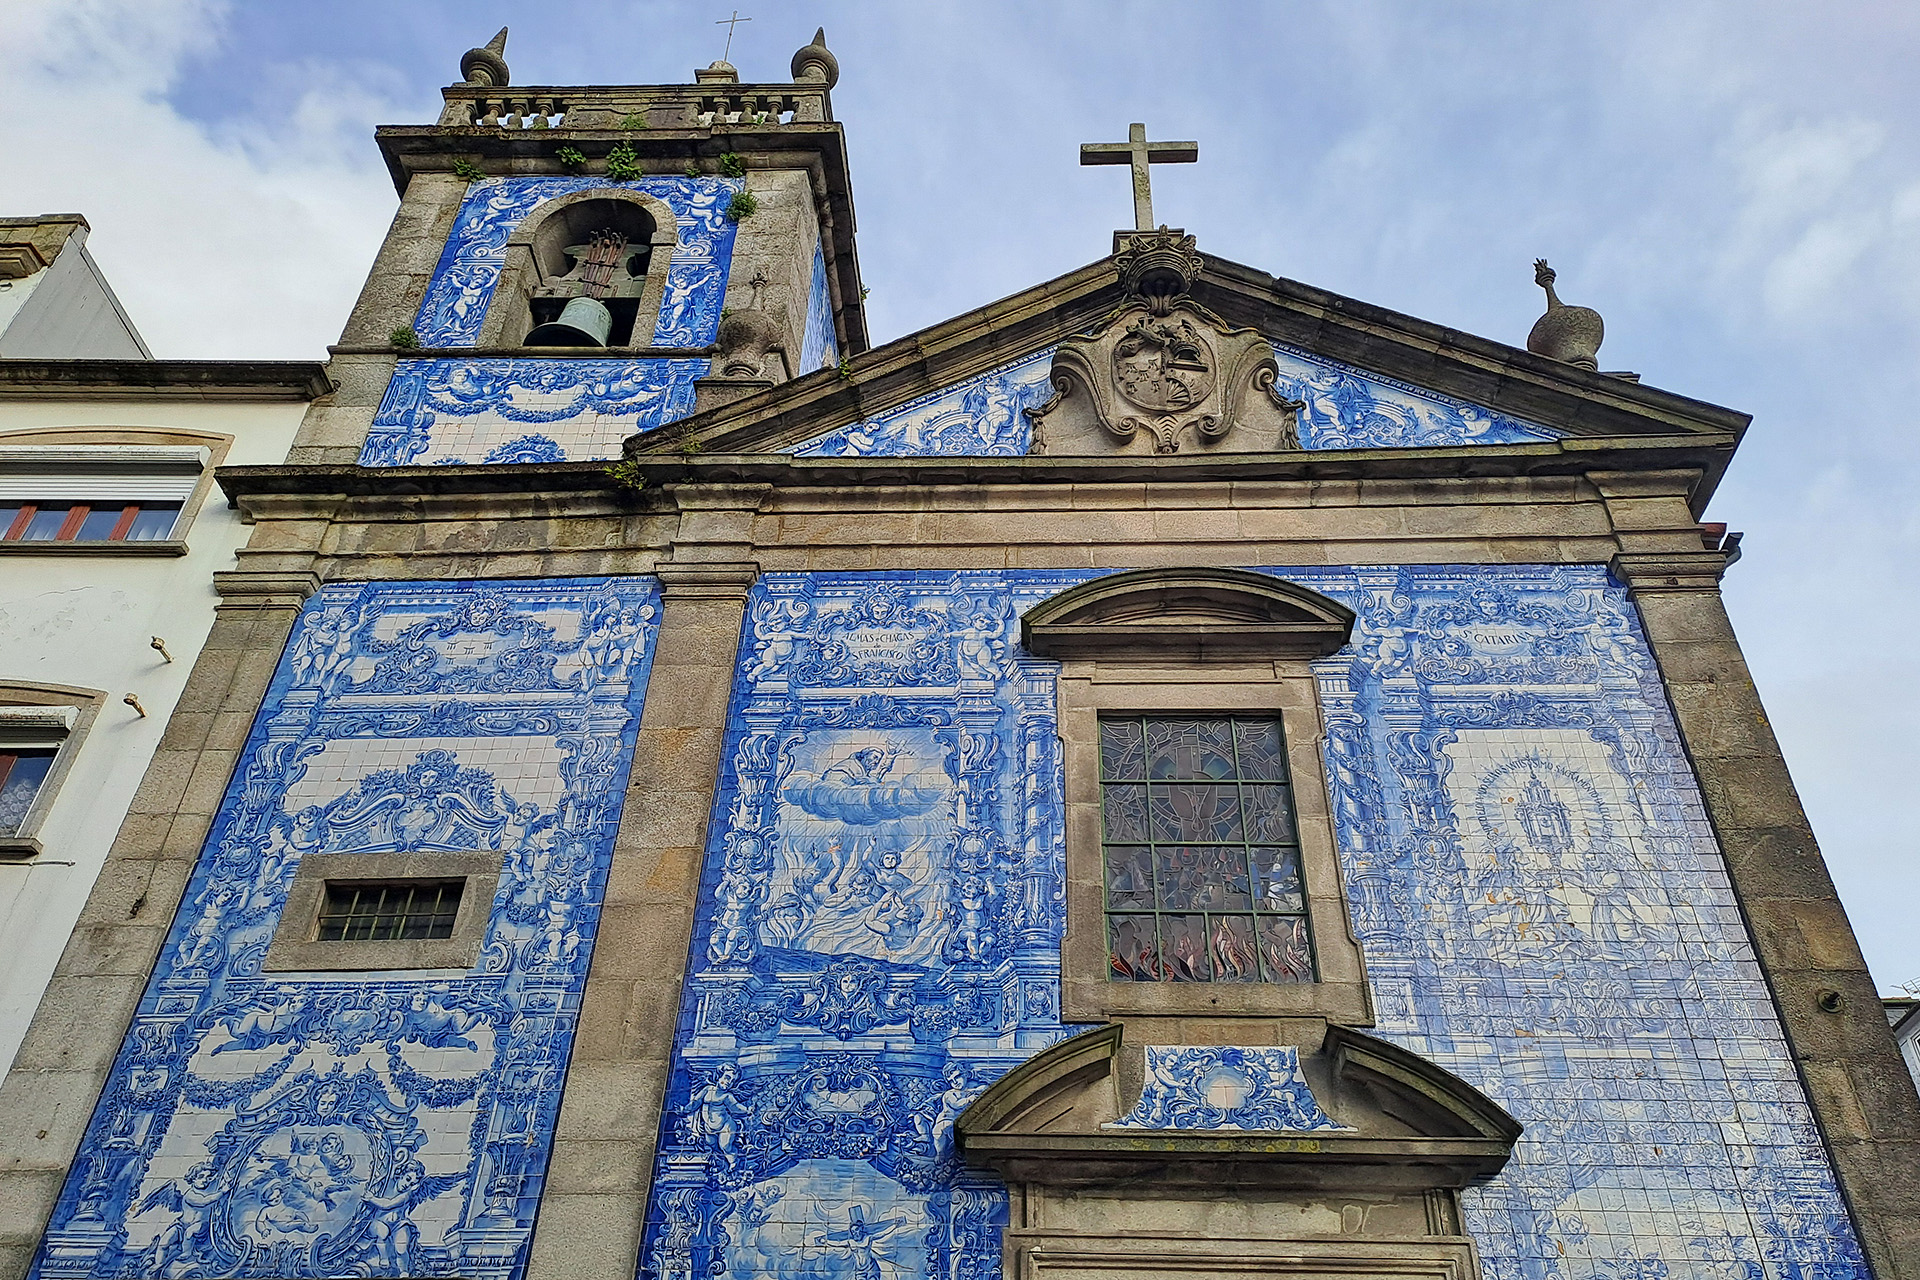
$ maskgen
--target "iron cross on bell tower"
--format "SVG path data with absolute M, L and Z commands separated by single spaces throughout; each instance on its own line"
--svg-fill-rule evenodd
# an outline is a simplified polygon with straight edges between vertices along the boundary
M 1195 162 L 1198 157 L 1197 142 L 1189 141 L 1148 143 L 1144 123 L 1131 123 L 1128 143 L 1083 143 L 1079 151 L 1081 165 L 1111 165 L 1126 164 L 1131 165 L 1136 231 L 1149 231 L 1154 229 L 1149 176 L 1149 164 Z

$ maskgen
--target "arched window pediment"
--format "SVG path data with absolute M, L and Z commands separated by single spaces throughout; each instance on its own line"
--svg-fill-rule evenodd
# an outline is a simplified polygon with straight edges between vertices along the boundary
M 1101 660 L 1171 659 L 1192 662 L 1324 657 L 1347 643 L 1355 619 L 1351 610 L 1326 596 L 1271 575 L 1238 569 L 1184 568 L 1128 571 L 1099 578 L 1054 596 L 1029 610 L 1022 618 L 1022 642 L 1033 654 L 1062 659 Z

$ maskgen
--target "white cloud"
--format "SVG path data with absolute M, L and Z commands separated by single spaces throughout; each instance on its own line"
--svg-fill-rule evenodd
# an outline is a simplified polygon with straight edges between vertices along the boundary
M 16 69 L 10 88 L 13 101 L 47 103 L 49 116 L 36 128 L 9 132 L 5 176 L 7 213 L 81 212 L 93 226 L 90 248 L 156 355 L 183 357 L 317 358 L 343 323 L 397 200 L 360 122 L 373 115 L 380 98 L 367 84 L 336 67 L 312 64 L 280 86 L 284 107 L 238 129 L 213 130 L 180 114 L 162 97 L 189 58 L 217 40 L 225 6 L 191 0 L 89 0 L 85 3 L 8 5 L 0 19 L 0 39 Z

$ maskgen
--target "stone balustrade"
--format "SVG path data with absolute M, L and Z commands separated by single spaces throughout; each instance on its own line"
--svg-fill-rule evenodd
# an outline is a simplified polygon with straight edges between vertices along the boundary
M 605 130 L 637 127 L 626 122 L 642 118 L 648 130 L 669 130 L 736 126 L 767 127 L 798 123 L 821 123 L 832 119 L 826 86 L 810 84 L 744 85 L 731 83 L 678 86 L 505 87 L 465 84 L 443 88 L 444 107 L 438 123 L 443 127 L 477 127 L 510 131 L 532 129 Z

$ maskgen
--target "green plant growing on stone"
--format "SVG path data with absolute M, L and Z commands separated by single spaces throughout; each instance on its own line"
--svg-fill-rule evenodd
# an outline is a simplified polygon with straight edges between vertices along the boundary
M 719 157 L 719 169 L 721 174 L 730 178 L 743 178 L 747 172 L 747 167 L 742 157 L 734 153 L 725 153 Z
M 743 190 L 734 193 L 725 212 L 728 219 L 737 223 L 753 215 L 758 209 L 757 200 L 751 191 Z
M 395 348 L 406 349 L 419 349 L 421 345 L 416 329 L 411 326 L 398 326 L 391 330 L 389 337 L 389 344 Z
M 703 172 L 697 160 L 690 160 L 684 168 L 685 177 L 696 178 L 703 176 Z
M 871 289 L 863 286 L 860 292 L 861 300 L 864 302 L 871 295 Z
M 851 381 L 853 376 L 849 359 L 842 359 L 836 367 L 837 376 L 844 381 Z
M 649 128 L 647 112 L 643 111 L 628 114 L 619 121 L 618 128 L 625 130 L 639 130 Z
M 644 470 L 636 460 L 627 459 L 612 464 L 605 468 L 605 473 L 619 485 L 637 492 L 646 489 L 647 481 Z
M 606 176 L 613 181 L 626 181 L 640 178 L 643 172 L 635 152 L 630 144 L 622 143 L 610 149 L 606 159 Z
M 455 177 L 470 183 L 481 179 L 486 176 L 483 170 L 473 161 L 463 157 L 455 160 L 452 166 L 452 172 Z
M 696 436 L 691 436 L 679 443 L 678 450 L 683 457 L 690 459 L 700 454 L 703 449 L 703 442 Z
M 571 146 L 563 146 L 556 151 L 555 158 L 562 166 L 570 170 L 577 170 L 585 164 L 585 155 L 576 148 Z

